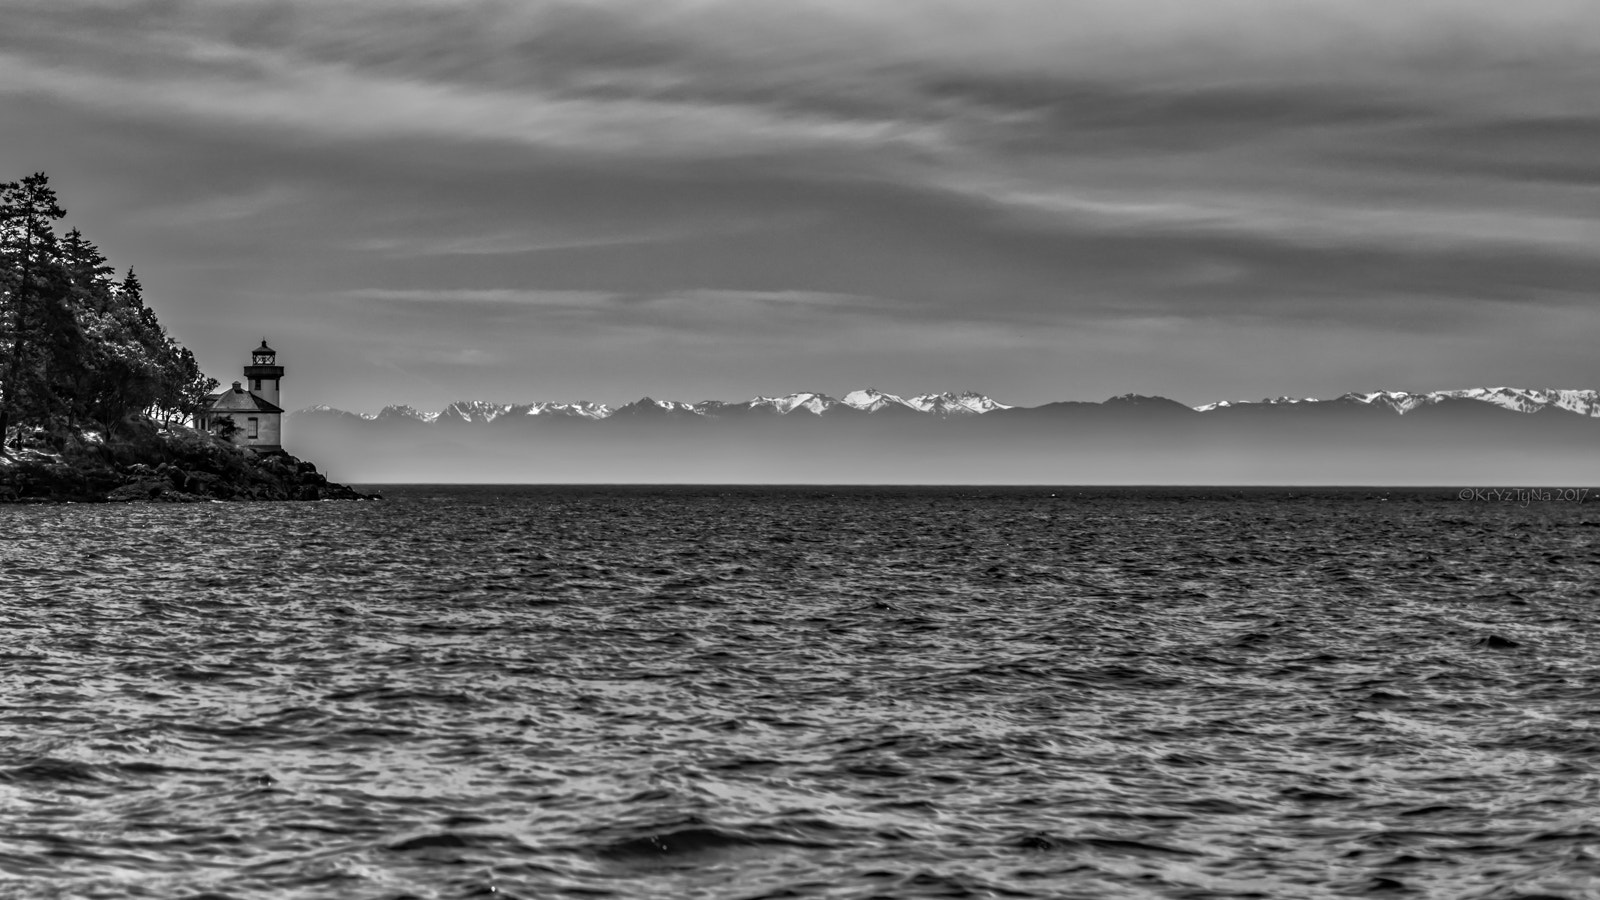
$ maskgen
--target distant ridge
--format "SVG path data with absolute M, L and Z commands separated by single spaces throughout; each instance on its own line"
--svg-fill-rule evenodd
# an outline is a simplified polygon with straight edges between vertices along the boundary
M 1191 407 L 1163 397 L 1123 394 L 1098 404 L 1069 400 L 1036 407 L 1014 407 L 975 392 L 921 394 L 908 399 L 870 387 L 849 392 L 839 398 L 816 392 L 799 392 L 777 397 L 758 396 L 747 401 L 703 401 L 696 403 L 646 398 L 616 408 L 586 401 L 496 404 L 479 401 L 457 401 L 436 412 L 426 412 L 402 405 L 386 407 L 376 414 L 355 414 L 320 404 L 297 411 L 298 415 L 340 415 L 371 421 L 412 421 L 430 424 L 489 424 L 503 419 L 556 418 L 599 420 L 615 417 L 679 416 L 716 419 L 755 416 L 837 417 L 841 415 L 914 414 L 936 417 L 970 417 L 1008 411 L 1019 413 L 1067 408 L 1110 407 L 1190 411 Z M 1250 401 L 1222 400 L 1191 408 L 1200 413 L 1315 405 L 1370 408 L 1402 415 L 1449 401 L 1470 401 L 1526 414 L 1555 409 L 1600 419 L 1600 390 L 1496 387 L 1421 392 L 1386 390 L 1348 393 L 1332 399 L 1280 397 Z
M 434 413 L 396 406 L 366 417 L 322 407 L 291 414 L 287 427 L 297 445 L 373 482 L 799 484 L 1031 484 L 1600 485 L 1600 405 L 1596 391 L 1488 388 L 1433 392 L 1372 391 L 1319 400 L 1286 397 L 1207 404 L 1199 409 L 1159 396 L 1124 394 L 1100 402 L 1062 401 L 1031 407 L 1011 406 L 974 392 L 900 395 L 866 387 L 837 397 L 812 391 L 734 401 L 686 402 L 648 397 L 613 408 L 597 403 L 453 403 Z M 1582 496 L 1600 503 L 1600 486 Z
M 1343 402 L 1386 408 L 1398 414 L 1403 414 L 1448 400 L 1472 400 L 1519 412 L 1531 413 L 1552 407 L 1592 417 L 1600 417 L 1600 390 L 1530 389 L 1506 387 L 1449 390 L 1420 393 L 1401 391 L 1379 391 L 1345 394 L 1331 401 L 1288 397 L 1268 398 L 1257 401 L 1221 401 L 1194 407 L 1201 412 L 1241 406 L 1265 406 Z

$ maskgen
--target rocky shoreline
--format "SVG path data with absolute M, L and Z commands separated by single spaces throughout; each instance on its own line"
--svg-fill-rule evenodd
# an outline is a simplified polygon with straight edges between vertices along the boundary
M 89 436 L 62 437 L 17 449 L 0 450 L 0 503 L 113 502 L 166 502 L 368 500 L 381 498 L 328 480 L 313 463 L 282 453 L 260 455 L 190 428 L 158 429 L 154 423 L 143 423 L 131 437 L 108 445 Z

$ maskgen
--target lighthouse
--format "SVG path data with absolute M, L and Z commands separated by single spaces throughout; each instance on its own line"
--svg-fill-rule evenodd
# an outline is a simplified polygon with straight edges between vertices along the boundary
M 274 406 L 280 406 L 279 401 L 280 382 L 284 373 L 284 368 L 276 364 L 276 351 L 269 347 L 264 338 L 260 346 L 253 351 L 251 365 L 245 367 L 243 373 L 249 384 L 249 391 Z
M 217 430 L 226 420 L 233 423 L 232 439 L 235 444 L 248 447 L 260 453 L 282 453 L 281 430 L 280 384 L 285 368 L 276 364 L 276 353 L 263 338 L 260 346 L 252 351 L 250 364 L 243 368 L 244 382 L 234 381 L 231 388 L 211 396 L 209 407 L 199 417 L 199 427 L 208 430 Z

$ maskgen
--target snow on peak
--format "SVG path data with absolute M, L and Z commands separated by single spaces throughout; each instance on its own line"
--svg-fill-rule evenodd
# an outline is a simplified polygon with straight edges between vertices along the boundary
M 749 410 L 763 409 L 775 414 L 786 415 L 797 410 L 819 415 L 828 409 L 840 404 L 840 401 L 828 395 L 815 392 L 798 392 L 779 397 L 758 396 L 742 403 L 730 403 L 726 404 L 709 401 L 704 405 L 713 410 L 731 407 L 742 407 Z
M 1559 408 L 1590 417 L 1600 417 L 1600 390 L 1589 389 L 1585 390 L 1575 389 L 1547 389 L 1544 393 L 1551 404 Z
M 475 424 L 487 424 L 510 412 L 513 407 L 509 404 L 493 404 L 482 401 L 457 401 L 448 405 L 437 416 L 438 421 L 459 422 Z
M 665 412 L 679 412 L 697 415 L 704 415 L 703 411 L 692 404 L 678 401 L 659 400 L 646 396 L 631 404 L 627 405 L 635 411 L 642 410 L 657 410 Z
M 1421 406 L 1437 402 L 1440 398 L 1434 395 L 1413 393 L 1405 391 L 1375 391 L 1373 392 L 1353 392 L 1342 395 L 1339 400 L 1351 401 L 1371 406 L 1386 407 L 1399 414 L 1403 414 Z
M 422 412 L 408 405 L 391 405 L 384 408 L 372 418 L 380 420 L 410 419 L 432 424 L 439 418 L 440 412 Z
M 800 410 L 813 414 L 820 415 L 830 408 L 840 405 L 841 401 L 824 394 L 812 392 L 801 392 L 790 394 L 780 398 L 775 398 L 776 407 L 780 412 L 787 414 Z
M 1229 400 L 1217 401 L 1194 407 L 1196 411 L 1204 412 L 1238 406 L 1275 405 L 1288 405 L 1321 402 L 1315 398 L 1298 398 L 1287 396 L 1281 396 L 1274 398 L 1264 398 L 1258 401 L 1237 401 Z
M 921 395 L 902 402 L 920 411 L 942 415 L 959 414 L 980 414 L 1010 407 L 983 395 L 968 391 L 959 394 L 947 393 Z
M 1504 387 L 1477 388 L 1438 392 L 1444 396 L 1478 400 L 1521 412 L 1535 412 L 1550 406 L 1592 417 L 1600 417 L 1600 391 L 1592 390 L 1557 389 L 1527 389 Z
M 1462 399 L 1488 403 L 1518 412 L 1533 413 L 1551 406 L 1590 417 L 1600 417 L 1600 391 L 1567 389 L 1524 389 L 1503 386 L 1423 392 L 1388 390 L 1346 393 L 1337 400 L 1387 408 L 1402 415 L 1424 406 L 1436 404 L 1448 399 Z M 1299 399 L 1287 397 L 1257 401 L 1218 401 L 1194 407 L 1201 412 L 1243 405 L 1267 405 L 1320 402 L 1312 398 Z
M 896 395 L 886 393 L 870 387 L 865 389 L 851 391 L 841 398 L 843 403 L 857 409 L 869 412 L 875 412 L 890 406 L 911 406 L 904 399 Z
M 976 392 L 921 394 L 908 399 L 872 388 L 851 391 L 839 399 L 819 392 L 798 392 L 776 397 L 759 396 L 744 402 L 707 401 L 697 404 L 644 398 L 623 408 L 631 415 L 644 410 L 715 417 L 726 414 L 760 411 L 778 415 L 798 413 L 820 415 L 839 406 L 871 413 L 887 410 L 910 410 L 940 416 L 980 414 L 1011 407 Z M 1501 386 L 1422 392 L 1387 390 L 1347 393 L 1336 399 L 1340 402 L 1385 408 L 1400 415 L 1447 400 L 1467 400 L 1486 403 L 1530 414 L 1552 407 L 1588 417 L 1600 418 L 1600 389 L 1529 389 Z M 361 414 L 367 420 L 412 420 L 421 422 L 490 423 L 506 416 L 579 417 L 592 420 L 608 418 L 620 410 L 593 402 L 543 402 L 515 405 L 460 400 L 433 414 L 403 405 L 388 406 L 376 414 Z M 1193 407 L 1202 412 L 1233 408 L 1325 403 L 1314 398 L 1279 396 L 1250 401 L 1222 400 Z M 319 404 L 301 412 L 336 413 L 340 410 Z M 1112 399 L 1126 401 L 1132 394 Z
M 539 402 L 512 407 L 513 414 L 525 416 L 534 416 L 579 417 L 591 419 L 600 419 L 608 417 L 613 411 L 608 406 L 587 401 L 575 402 Z
M 290 415 L 299 416 L 311 415 L 335 417 L 346 417 L 366 421 L 372 421 L 377 418 L 377 414 L 365 413 L 360 414 L 337 408 L 327 404 L 316 404 L 293 411 Z

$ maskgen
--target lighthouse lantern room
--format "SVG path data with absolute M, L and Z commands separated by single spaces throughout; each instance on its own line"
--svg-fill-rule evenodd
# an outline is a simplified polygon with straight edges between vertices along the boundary
M 276 351 L 269 347 L 264 338 L 260 346 L 252 352 L 252 363 L 244 368 L 243 372 L 251 392 L 273 404 L 278 405 L 280 388 L 279 384 L 284 373 L 284 368 L 276 364 Z

